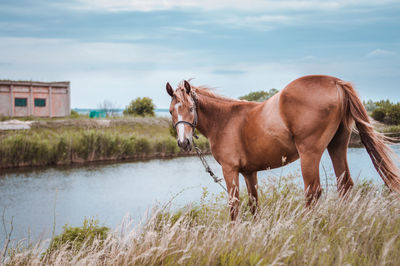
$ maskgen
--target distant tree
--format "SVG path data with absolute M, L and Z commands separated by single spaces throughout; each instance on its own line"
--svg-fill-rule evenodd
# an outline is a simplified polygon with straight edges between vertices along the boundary
M 118 111 L 118 109 L 116 105 L 110 101 L 106 100 L 103 101 L 103 102 L 98 105 L 98 108 L 105 113 L 107 117 L 112 117 L 117 115 Z
M 270 98 L 274 95 L 280 91 L 278 89 L 273 88 L 268 91 L 260 91 L 250 92 L 250 93 L 243 96 L 239 97 L 239 99 L 243 100 L 260 102 L 264 101 Z
M 384 122 L 384 119 L 386 115 L 385 109 L 380 107 L 378 108 L 376 108 L 372 110 L 371 117 L 376 120 L 382 122 Z
M 383 100 L 375 102 L 374 102 L 370 100 L 366 103 L 363 104 L 366 105 L 367 110 L 372 112 L 371 113 L 371 117 L 378 121 L 388 124 L 400 124 L 400 103 L 396 103 L 396 104 L 393 103 L 388 100 Z M 369 108 L 374 106 L 373 110 L 368 110 Z
M 124 115 L 128 115 L 149 116 L 154 116 L 155 105 L 153 104 L 152 99 L 148 97 L 139 98 L 141 97 L 139 97 L 134 100 L 127 106 L 123 112 Z
M 385 118 L 386 120 L 385 122 L 389 124 L 399 125 L 400 123 L 400 103 L 396 103 L 398 104 L 393 104 L 388 110 Z
M 375 102 L 376 107 L 381 107 L 385 109 L 389 109 L 393 104 L 390 100 L 386 99 L 388 100 L 382 100 Z
M 71 118 L 78 118 L 79 117 L 79 113 L 77 111 L 73 110 L 71 110 L 70 115 Z
M 372 112 L 377 107 L 376 102 L 375 102 L 371 100 L 366 101 L 368 102 L 363 101 L 363 104 L 368 112 Z

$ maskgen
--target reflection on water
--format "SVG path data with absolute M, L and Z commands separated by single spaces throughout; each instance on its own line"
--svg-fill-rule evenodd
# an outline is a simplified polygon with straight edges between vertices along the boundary
M 136 221 L 140 219 L 148 208 L 157 203 L 165 203 L 180 191 L 184 190 L 174 201 L 175 206 L 181 206 L 190 202 L 198 200 L 201 196 L 203 187 L 207 187 L 210 192 L 220 193 L 221 188 L 213 183 L 212 179 L 207 175 L 197 157 L 184 157 L 166 160 L 153 160 L 145 162 L 122 163 L 106 165 L 92 165 L 83 167 L 39 169 L 11 172 L 4 172 L 0 174 L 0 207 L 2 211 L 6 206 L 6 219 L 14 218 L 14 228 L 13 239 L 20 239 L 28 236 L 29 229 L 33 238 L 46 238 L 50 236 L 53 224 L 54 214 L 54 206 L 56 217 L 56 234 L 61 231 L 62 225 L 67 224 L 76 226 L 81 224 L 84 217 L 95 217 L 104 225 L 114 227 L 118 225 L 126 213 L 130 214 Z M 365 149 L 350 149 L 348 155 L 350 170 L 354 179 L 358 177 L 383 183 L 374 169 Z M 259 180 L 265 179 L 267 175 L 283 175 L 300 172 L 300 165 L 298 161 L 279 169 L 259 172 Z M 334 179 L 332 166 L 328 155 L 324 154 L 321 164 L 326 168 L 330 181 Z M 218 176 L 222 177 L 222 172 L 219 166 L 211 156 L 207 156 L 210 165 Z M 0 228 L 0 244 L 4 239 L 4 229 Z M 321 166 L 321 182 L 324 183 L 325 175 Z M 397 154 L 400 154 L 400 146 L 393 146 Z M 243 179 L 240 184 L 244 185 Z

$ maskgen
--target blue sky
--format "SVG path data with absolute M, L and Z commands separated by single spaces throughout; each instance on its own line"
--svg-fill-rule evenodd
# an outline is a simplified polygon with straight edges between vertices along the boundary
M 165 92 L 165 84 L 168 80 L 173 86 L 183 79 L 195 78 L 193 84 L 214 86 L 220 94 L 232 97 L 237 97 L 255 90 L 275 88 L 280 89 L 293 80 L 301 76 L 311 74 L 328 74 L 353 82 L 363 99 L 388 99 L 400 102 L 400 2 L 383 0 L 321 1 L 308 0 L 300 1 L 270 1 L 250 0 L 246 1 L 208 0 L 199 1 L 155 0 L 78 0 L 74 1 L 30 0 L 0 1 L 0 78 L 48 81 L 72 81 L 72 107 L 96 107 L 105 100 L 111 101 L 118 107 L 124 108 L 129 101 L 137 97 L 150 96 L 159 108 L 169 107 L 169 97 Z

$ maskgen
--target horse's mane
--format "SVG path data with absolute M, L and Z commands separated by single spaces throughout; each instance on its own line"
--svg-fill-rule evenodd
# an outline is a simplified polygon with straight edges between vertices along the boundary
M 203 86 L 195 86 L 191 85 L 191 87 L 194 91 L 196 94 L 210 98 L 211 98 L 217 101 L 224 102 L 242 102 L 241 100 L 235 99 L 220 95 L 216 93 L 215 92 L 215 88 L 212 88 L 207 86 L 201 85 Z M 182 81 L 179 85 L 179 88 L 184 88 L 184 84 Z

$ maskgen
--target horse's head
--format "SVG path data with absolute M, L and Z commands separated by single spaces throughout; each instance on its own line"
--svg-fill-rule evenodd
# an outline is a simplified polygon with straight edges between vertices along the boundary
M 172 122 L 177 132 L 177 137 L 178 145 L 182 150 L 186 151 L 190 151 L 192 147 L 193 142 L 192 138 L 193 138 L 194 131 L 197 124 L 197 114 L 196 97 L 194 92 L 191 88 L 190 84 L 186 80 L 183 82 L 183 86 L 181 85 L 174 91 L 169 83 L 166 84 L 166 88 L 167 92 L 171 97 L 171 102 L 169 110 L 171 114 L 172 118 Z

